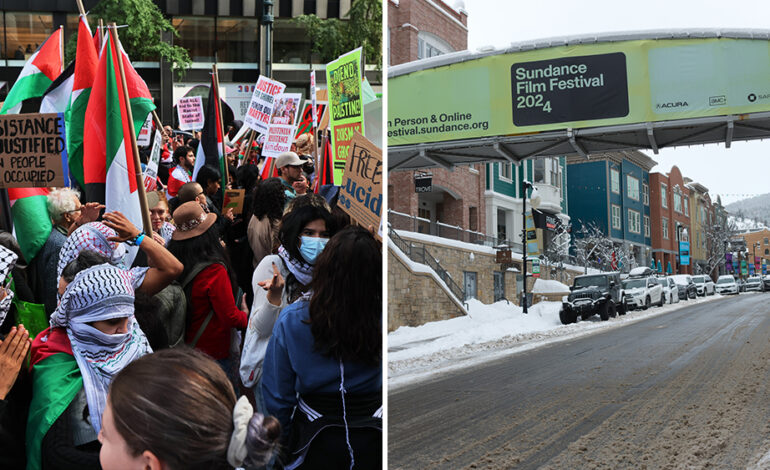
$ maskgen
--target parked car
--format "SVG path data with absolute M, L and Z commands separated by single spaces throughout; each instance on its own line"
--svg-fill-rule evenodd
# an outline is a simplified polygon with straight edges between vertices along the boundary
M 760 276 L 751 276 L 746 280 L 745 287 L 745 291 L 748 292 L 752 291 L 759 292 L 764 292 L 764 282 Z
M 696 286 L 697 291 L 697 295 L 701 296 L 712 295 L 715 293 L 715 285 L 711 279 L 711 278 L 705 275 L 697 275 L 691 277 Z
M 647 309 L 653 304 L 662 306 L 664 302 L 663 289 L 654 276 L 649 275 L 630 277 L 623 281 L 623 288 L 625 292 L 625 302 L 629 307 Z
M 766 292 L 768 290 L 770 290 L 770 274 L 766 274 L 768 275 L 763 276 L 763 281 L 765 288 Z
M 570 293 L 564 302 L 560 311 L 560 319 L 563 324 L 575 323 L 578 317 L 585 320 L 596 314 L 604 321 L 619 314 L 624 315 L 627 310 L 624 300 L 624 295 L 619 272 L 578 276 L 574 278 Z
M 695 299 L 697 296 L 697 288 L 692 280 L 692 276 L 685 274 L 671 275 L 670 277 L 674 280 L 678 287 L 679 291 L 680 299 L 684 300 L 691 299 Z
M 657 279 L 660 285 L 663 287 L 664 301 L 670 303 L 677 303 L 680 301 L 678 288 L 674 280 L 669 277 L 659 277 Z
M 739 294 L 739 288 L 737 283 L 735 279 L 732 275 L 722 275 L 717 279 L 716 288 L 716 292 L 719 294 Z

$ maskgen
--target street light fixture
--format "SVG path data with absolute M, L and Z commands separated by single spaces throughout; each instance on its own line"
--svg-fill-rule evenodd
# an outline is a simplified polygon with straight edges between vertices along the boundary
M 522 256 L 523 274 L 523 288 L 522 305 L 524 314 L 528 314 L 527 297 L 527 260 L 528 256 L 527 243 L 526 208 L 527 190 L 532 189 L 530 200 L 530 204 L 533 209 L 536 209 L 539 205 L 541 200 L 537 188 L 533 186 L 531 182 L 523 179 L 522 212 L 522 242 L 523 252 Z

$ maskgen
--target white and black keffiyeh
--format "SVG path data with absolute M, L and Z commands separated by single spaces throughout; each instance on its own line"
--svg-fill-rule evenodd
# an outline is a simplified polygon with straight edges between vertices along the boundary
M 117 232 L 100 222 L 92 222 L 83 225 L 75 230 L 67 239 L 60 252 L 57 268 L 57 279 L 61 278 L 61 273 L 68 264 L 75 259 L 81 251 L 88 250 L 96 252 L 110 259 L 113 264 L 119 267 L 124 267 L 124 261 L 127 251 L 125 244 L 111 241 L 107 238 L 117 237 Z
M 167 245 L 168 245 L 176 228 L 174 225 L 166 221 L 165 221 L 160 228 L 159 232 L 160 236 L 164 239 Z
M 312 272 L 313 266 L 292 257 L 282 244 L 278 249 L 278 254 L 284 261 L 288 269 L 302 285 L 308 286 L 312 278 Z
M 4 322 L 7 315 L 10 309 L 14 293 L 11 289 L 3 287 L 7 285 L 10 273 L 15 265 L 18 258 L 17 254 L 3 246 L 0 246 L 0 289 L 5 290 L 5 295 L 1 301 L 0 299 L 0 325 Z
M 145 270 L 122 270 L 106 263 L 81 271 L 67 287 L 59 305 L 52 315 L 50 322 L 51 327 L 64 327 L 71 342 L 73 352 L 83 378 L 85 392 L 92 425 L 97 433 L 101 428 L 101 418 L 105 407 L 109 386 L 113 377 L 132 361 L 152 351 L 146 338 L 134 318 L 134 290 L 143 282 Z M 128 334 L 105 334 L 88 323 L 122 317 L 129 317 Z

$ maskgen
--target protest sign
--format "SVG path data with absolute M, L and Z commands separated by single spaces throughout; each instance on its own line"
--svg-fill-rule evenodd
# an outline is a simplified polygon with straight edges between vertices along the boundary
M 273 111 L 275 97 L 285 91 L 286 85 L 282 83 L 260 75 L 252 96 L 247 113 L 244 119 L 244 125 L 262 134 L 267 133 Z
M 161 152 L 163 137 L 161 131 L 157 129 L 153 141 L 153 145 L 149 159 L 144 174 L 144 183 L 146 191 L 152 191 L 156 190 L 157 180 L 157 173 Z
M 317 90 L 316 97 L 319 102 L 327 103 L 327 105 L 322 113 L 319 117 L 320 122 L 319 122 L 317 127 L 320 129 L 325 129 L 329 127 L 329 119 L 328 96 L 328 90 L 323 89 L 321 90 Z
M 225 190 L 224 197 L 223 212 L 231 208 L 233 209 L 233 215 L 240 215 L 243 211 L 245 191 L 244 189 L 234 189 L 232 190 Z
M 316 89 L 316 75 L 314 69 L 310 74 L 310 89 L 311 99 L 312 107 L 311 105 L 312 119 L 312 127 L 315 128 L 317 127 L 318 119 L 316 111 L 317 102 Z
M 137 138 L 137 146 L 141 147 L 145 147 L 149 146 L 151 141 L 150 137 L 152 132 L 152 126 L 153 116 L 151 112 L 147 118 L 140 130 L 139 136 Z
M 382 151 L 358 132 L 355 132 L 352 138 L 345 166 L 343 179 L 339 194 L 338 205 L 360 225 L 365 227 L 372 226 L 380 229 L 381 221 L 382 199 Z
M 179 130 L 199 130 L 203 128 L 205 119 L 204 114 L 202 100 L 202 96 L 187 96 L 179 99 L 177 103 L 177 112 L 179 120 Z
M 295 93 L 283 93 L 276 96 L 274 101 L 275 105 L 271 115 L 269 128 L 262 151 L 262 155 L 266 157 L 275 157 L 281 153 L 289 151 L 294 139 L 295 124 L 298 117 L 298 105 L 301 99 L 301 94 Z
M 0 188 L 47 187 L 65 187 L 69 182 L 67 167 L 67 157 L 65 141 L 64 116 L 60 114 L 24 114 L 0 116 Z
M 314 128 L 313 123 L 314 113 L 312 112 L 313 106 L 311 103 L 306 101 L 302 112 L 300 118 L 297 129 L 296 136 L 299 136 L 306 133 L 312 133 Z M 327 102 L 316 102 L 315 109 L 316 111 L 315 116 L 322 116 L 327 107 Z
M 348 155 L 347 154 L 354 132 L 364 133 L 364 113 L 361 86 L 362 82 L 361 55 L 362 49 L 358 48 L 340 57 L 326 66 L 328 92 L 329 96 L 330 119 L 332 135 L 333 177 L 335 184 L 340 184 Z

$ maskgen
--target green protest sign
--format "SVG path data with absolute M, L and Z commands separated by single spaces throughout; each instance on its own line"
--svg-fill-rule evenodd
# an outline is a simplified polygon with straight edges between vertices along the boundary
M 330 115 L 330 123 L 332 138 L 333 168 L 334 184 L 340 185 L 341 183 L 350 145 L 355 132 L 364 133 L 363 101 L 361 88 L 363 73 L 361 67 L 361 55 L 362 49 L 358 48 L 340 57 L 326 66 L 326 74 Z

